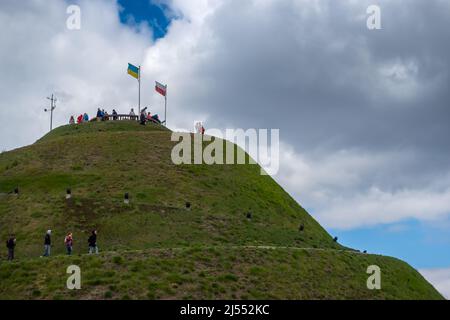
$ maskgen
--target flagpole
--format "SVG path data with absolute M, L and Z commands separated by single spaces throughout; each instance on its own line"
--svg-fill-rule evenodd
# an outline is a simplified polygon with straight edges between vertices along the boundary
M 165 103 L 165 125 L 167 128 L 167 97 L 168 89 L 167 91 L 167 86 L 166 84 L 166 88 Z
M 138 117 L 140 116 L 141 110 L 141 102 L 140 98 L 141 92 L 141 66 L 139 66 L 139 75 L 138 79 L 139 85 L 139 90 L 138 107 Z

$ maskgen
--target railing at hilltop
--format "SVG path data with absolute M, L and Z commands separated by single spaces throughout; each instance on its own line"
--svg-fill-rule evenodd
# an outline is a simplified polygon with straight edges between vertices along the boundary
M 139 116 L 135 115 L 123 114 L 119 114 L 114 116 L 113 115 L 109 115 L 109 120 L 120 120 L 118 121 L 127 120 L 137 121 L 139 120 Z
M 139 121 L 139 116 L 135 115 L 123 114 L 118 114 L 116 115 L 110 115 L 106 118 L 103 120 L 96 118 L 91 119 L 91 122 L 100 121 L 122 121 L 126 120 L 133 121 Z M 146 119 L 147 122 L 151 122 L 151 123 L 159 125 L 164 126 L 165 122 L 164 121 L 159 123 L 155 119 L 151 118 L 152 119 Z

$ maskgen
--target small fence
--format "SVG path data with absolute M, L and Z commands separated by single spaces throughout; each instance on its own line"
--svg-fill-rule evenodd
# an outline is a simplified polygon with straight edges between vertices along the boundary
M 119 114 L 115 115 L 109 115 L 102 120 L 103 119 L 96 118 L 94 118 L 90 121 L 121 121 L 125 120 L 134 121 L 139 121 L 139 116 L 135 115 L 123 114 Z M 160 125 L 164 125 L 165 122 L 159 122 L 152 118 L 148 119 L 145 120 L 148 122 L 149 122 Z
M 111 115 L 109 116 L 109 120 L 128 120 L 138 121 L 139 120 L 139 116 L 135 115 L 119 114 L 117 115 Z
M 117 121 L 126 120 L 137 121 L 139 120 L 139 116 L 135 115 L 123 114 L 119 114 L 115 115 L 109 115 L 103 118 L 104 119 L 98 118 L 96 117 L 91 119 L 91 122 L 100 121 Z

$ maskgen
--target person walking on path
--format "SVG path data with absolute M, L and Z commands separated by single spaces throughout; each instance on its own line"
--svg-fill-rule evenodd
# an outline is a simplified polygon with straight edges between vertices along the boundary
M 14 252 L 16 244 L 16 239 L 14 235 L 11 235 L 9 239 L 7 240 L 6 244 L 8 251 L 8 261 L 10 261 L 14 260 Z
M 98 254 L 97 239 L 97 230 L 93 230 L 91 235 L 88 240 L 89 248 L 89 254 L 95 253 Z
M 51 253 L 51 230 L 48 230 L 45 236 L 44 241 L 44 252 L 43 257 L 49 257 Z
M 72 233 L 69 233 L 65 238 L 64 242 L 66 247 L 67 253 L 69 255 L 71 255 L 73 250 L 73 238 Z

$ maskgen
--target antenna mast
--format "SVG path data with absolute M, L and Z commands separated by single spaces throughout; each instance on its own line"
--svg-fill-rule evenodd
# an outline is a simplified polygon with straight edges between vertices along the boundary
M 53 123 L 53 111 L 54 111 L 56 107 L 56 103 L 57 101 L 56 96 L 55 98 L 53 93 L 51 96 L 52 97 L 47 97 L 48 101 L 49 99 L 51 103 L 50 109 L 44 109 L 45 112 L 50 112 L 51 115 L 50 120 L 50 131 L 52 131 Z

